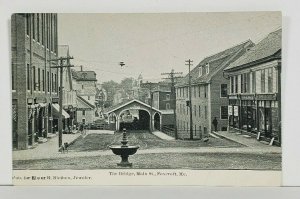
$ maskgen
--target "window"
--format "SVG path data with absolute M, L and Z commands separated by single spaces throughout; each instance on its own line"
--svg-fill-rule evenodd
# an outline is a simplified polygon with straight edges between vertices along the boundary
M 196 117 L 197 113 L 196 105 L 194 105 L 194 110 L 195 115 Z
M 197 133 L 197 128 L 195 124 L 194 132 L 195 132 L 194 134 L 196 137 Z
M 200 99 L 201 96 L 201 88 L 199 84 L 198 89 L 198 95 Z
M 86 116 L 85 115 L 85 110 L 82 110 L 82 115 Z
M 202 75 L 202 70 L 203 70 L 202 66 L 199 66 L 199 77 L 203 76 Z
M 209 72 L 209 63 L 206 63 L 206 68 L 205 66 L 206 70 L 206 74 L 210 73 Z
M 51 87 L 52 85 L 51 91 L 54 92 L 54 76 L 52 72 L 51 75 Z
M 205 119 L 207 119 L 207 106 L 205 106 L 205 111 L 204 109 L 205 113 Z
M 264 93 L 265 91 L 265 70 L 262 70 L 261 73 L 261 93 Z
M 42 80 L 43 84 L 42 87 L 42 91 L 45 91 L 45 72 L 46 71 L 42 70 Z
M 199 134 L 201 140 L 202 138 L 202 129 L 200 125 L 199 127 Z
M 168 103 L 166 103 L 166 109 L 169 110 L 170 108 L 170 104 Z
M 201 106 L 199 104 L 199 112 L 198 110 L 199 114 L 199 117 L 201 117 Z
M 256 71 L 252 72 L 252 93 L 255 93 L 256 91 L 256 72 L 254 72 Z
M 170 100 L 170 94 L 166 94 L 166 100 Z
M 33 66 L 33 81 L 34 89 L 32 90 L 36 90 L 36 75 L 35 66 Z
M 231 77 L 230 78 L 230 94 L 234 94 L 235 89 L 234 78 L 236 77 L 233 76 Z
M 27 90 L 30 90 L 30 67 L 28 63 L 27 66 Z
M 35 22 L 36 24 L 35 15 L 34 13 L 32 16 L 32 29 L 33 33 L 32 31 L 33 37 L 34 40 L 35 38 L 35 30 L 36 26 Z
M 44 20 L 45 20 L 44 14 L 42 14 L 42 20 L 41 18 L 42 22 L 42 33 L 41 42 L 43 46 L 45 42 L 44 41 L 44 34 L 45 24 Z
M 207 86 L 205 84 L 204 89 L 204 96 L 206 99 L 207 95 Z
M 227 84 L 221 84 L 221 97 L 227 97 Z
M 83 120 L 82 118 L 82 122 L 84 125 L 86 120 L 84 118 Z
M 30 33 L 30 14 L 26 14 L 26 33 L 29 37 Z
M 55 76 L 55 92 L 58 92 L 58 78 L 56 73 Z
M 272 68 L 269 68 L 268 71 L 268 92 L 271 93 L 273 92 L 273 73 Z
M 228 106 L 221 106 L 221 117 L 219 118 L 224 119 L 228 119 Z
M 47 88 L 48 90 L 46 91 L 50 92 L 50 74 L 51 73 L 47 72 Z
M 235 76 L 235 93 L 238 93 L 238 76 Z
M 245 92 L 243 91 L 244 87 L 244 75 L 243 74 L 239 75 L 241 76 L 241 93 Z
M 186 112 L 188 116 L 189 111 L 189 107 L 187 105 L 186 108 Z
M 40 68 L 38 68 L 38 81 L 37 84 L 38 90 L 39 92 L 41 87 L 40 86 L 41 79 L 40 81 Z
M 40 14 L 37 14 L 37 41 L 40 42 Z

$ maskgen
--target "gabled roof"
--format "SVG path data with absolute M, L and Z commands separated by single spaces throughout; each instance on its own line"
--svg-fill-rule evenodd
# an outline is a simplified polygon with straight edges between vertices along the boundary
M 86 106 L 86 108 L 90 108 L 93 109 L 96 107 L 89 102 L 83 98 L 79 96 L 77 96 L 77 100 L 82 103 L 82 104 Z
M 111 113 L 128 105 L 135 102 L 141 105 L 150 109 L 151 109 L 151 106 L 141 101 L 136 99 L 131 99 L 133 100 L 123 101 L 123 102 L 116 105 L 107 109 L 105 112 L 105 114 L 107 114 Z M 161 111 L 153 107 L 152 108 L 152 109 L 158 112 L 162 112 Z
M 250 64 L 257 61 L 272 57 L 277 58 L 275 57 L 280 57 L 281 59 L 281 54 L 277 52 L 281 51 L 282 45 L 282 30 L 281 28 L 277 30 L 268 34 L 267 37 L 266 37 L 259 42 L 242 56 L 234 62 L 228 66 L 225 70 L 230 70 L 235 69 L 241 66 Z
M 193 84 L 204 83 L 208 83 L 213 76 L 219 71 L 223 69 L 227 66 L 233 61 L 237 59 L 246 49 L 253 46 L 255 44 L 250 40 L 248 40 L 244 42 L 240 44 L 239 44 L 220 52 L 205 58 L 193 69 L 192 69 L 190 73 L 191 75 L 191 83 Z M 189 75 L 188 74 L 180 80 L 176 85 L 176 87 L 184 86 L 188 84 L 189 79 Z M 204 67 L 205 68 L 208 63 L 209 67 L 209 73 L 207 74 L 206 75 Z M 199 70 L 202 69 L 202 74 L 203 75 L 199 76 Z
M 72 77 L 78 81 L 97 81 L 96 76 L 96 75 L 95 71 L 78 71 L 72 70 Z

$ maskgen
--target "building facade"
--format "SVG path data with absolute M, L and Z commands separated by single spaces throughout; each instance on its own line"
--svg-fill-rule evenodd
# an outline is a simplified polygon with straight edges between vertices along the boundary
M 31 13 L 33 14 L 12 14 L 11 23 L 12 71 L 12 93 L 13 127 L 13 147 L 16 149 L 26 149 L 35 145 L 39 138 L 47 138 L 48 134 L 53 132 L 52 102 L 57 101 L 58 93 L 58 69 L 50 67 L 56 65 L 56 61 L 51 61 L 57 58 L 57 14 Z
M 227 91 L 229 82 L 230 81 L 223 76 L 223 69 L 227 67 L 231 63 L 237 59 L 245 53 L 247 49 L 253 46 L 252 42 L 249 40 L 247 41 L 218 53 L 205 58 L 190 72 L 191 80 L 191 103 L 189 100 L 189 75 L 185 76 L 176 86 L 176 120 L 178 137 L 182 139 L 201 139 L 209 134 L 215 128 L 212 128 L 212 121 L 216 118 L 218 122 L 217 130 L 227 130 L 228 118 L 228 106 Z M 190 118 L 190 106 L 192 106 L 192 126 L 193 132 L 191 137 L 190 126 L 191 123 Z
M 72 70 L 72 76 L 74 80 L 75 80 L 73 85 L 77 95 L 77 108 L 76 115 L 77 123 L 83 123 L 88 124 L 93 122 L 97 114 L 95 105 L 96 103 L 97 84 L 96 73 L 93 71 L 76 71 Z
M 229 117 L 229 126 L 231 130 L 238 130 L 245 133 L 256 136 L 260 134 L 261 138 L 269 141 L 273 138 L 274 143 L 280 145 L 281 141 L 281 131 L 280 102 L 281 94 L 280 90 L 281 60 L 281 29 L 271 33 L 237 60 L 224 70 L 230 79 L 229 100 L 229 105 L 228 109 Z

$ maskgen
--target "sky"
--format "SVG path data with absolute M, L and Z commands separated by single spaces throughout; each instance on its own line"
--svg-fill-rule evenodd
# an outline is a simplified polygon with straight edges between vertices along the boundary
M 75 58 L 70 62 L 76 66 L 82 65 L 84 70 L 94 70 L 97 74 L 98 83 L 111 80 L 118 82 L 127 77 L 132 77 L 137 78 L 141 73 L 145 80 L 158 82 L 163 77 L 160 73 L 169 72 L 173 69 L 177 72 L 183 72 L 183 75 L 188 72 L 188 68 L 185 64 L 185 60 L 192 59 L 195 67 L 204 57 L 214 54 L 250 39 L 255 43 L 261 40 L 269 33 L 281 27 L 281 12 L 229 12 L 227 13 L 161 13 L 111 14 L 107 13 L 97 14 L 58 14 L 58 41 L 59 45 L 69 45 L 70 51 L 70 55 Z M 125 63 L 125 68 L 118 65 L 121 61 Z M 81 70 L 78 66 L 74 70 Z

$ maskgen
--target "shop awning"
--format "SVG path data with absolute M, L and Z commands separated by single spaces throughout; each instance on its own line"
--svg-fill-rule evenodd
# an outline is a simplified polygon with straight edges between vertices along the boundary
M 58 117 L 59 119 L 59 106 L 60 108 L 59 104 L 52 104 L 53 110 L 52 108 L 53 112 L 52 110 L 53 116 L 53 117 L 57 119 Z M 63 108 L 62 110 L 62 114 L 63 118 L 68 119 L 66 118 L 70 118 L 70 116 Z

